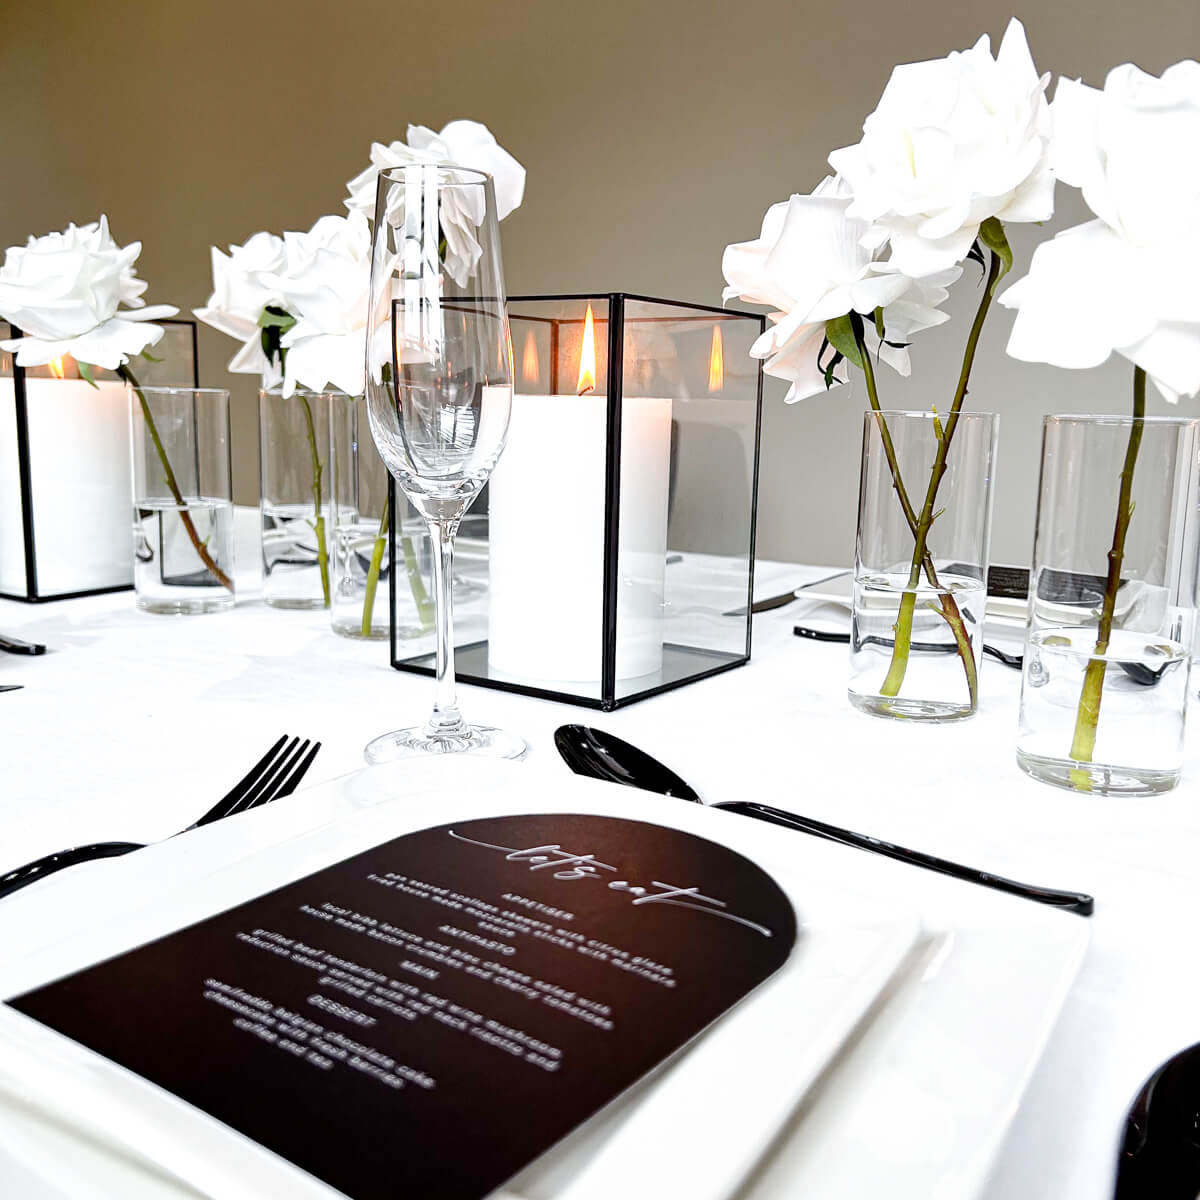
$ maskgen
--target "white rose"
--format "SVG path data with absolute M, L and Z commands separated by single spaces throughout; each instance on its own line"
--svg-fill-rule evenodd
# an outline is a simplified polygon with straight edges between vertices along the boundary
M 329 216 L 321 218 L 308 233 L 285 234 L 287 265 L 274 280 L 282 297 L 282 305 L 297 321 L 283 336 L 281 344 L 286 353 L 286 371 L 283 383 L 283 395 L 290 395 L 297 385 L 321 391 L 331 386 L 353 396 L 363 392 L 365 333 L 368 301 L 371 242 L 369 224 L 363 213 L 354 210 L 347 217 Z
M 1006 291 L 999 302 L 1018 311 L 1007 351 L 1016 358 L 1072 368 L 1096 367 L 1115 351 L 1147 371 L 1168 401 L 1200 393 L 1200 295 L 1194 283 L 1200 276 L 1200 157 L 1200 64 L 1188 60 L 1168 69 L 1159 80 L 1128 64 L 1110 71 L 1103 92 L 1069 80 L 1060 81 L 1053 106 L 1055 167 L 1061 180 L 1079 188 L 1098 219 L 1065 231 L 1035 251 L 1028 275 Z
M 809 196 L 797 195 L 767 210 L 759 239 L 726 247 L 722 265 L 728 285 L 723 296 L 772 307 L 771 325 L 754 343 L 750 354 L 765 361 L 765 373 L 791 382 L 785 401 L 790 403 L 825 391 L 824 363 L 818 363 L 827 321 L 854 312 L 867 316 L 865 331 L 869 347 L 903 375 L 910 372 L 907 346 L 891 346 L 886 342 L 907 342 L 911 334 L 949 319 L 935 307 L 947 296 L 944 287 L 958 277 L 958 267 L 914 290 L 913 281 L 876 257 L 862 245 L 868 223 L 848 216 L 852 202 L 843 181 L 827 177 Z M 870 317 L 878 307 L 885 310 L 885 342 L 881 345 Z M 833 382 L 846 382 L 846 367 L 842 362 Z
M 164 330 L 146 322 L 176 314 L 179 309 L 168 305 L 145 307 L 141 295 L 148 285 L 136 277 L 134 265 L 142 246 L 136 242 L 122 248 L 111 238 L 105 215 L 99 221 L 79 228 L 72 223 L 64 232 L 30 238 L 26 246 L 8 248 L 0 275 L 0 315 L 22 330 L 25 336 L 0 342 L 0 348 L 16 351 L 18 366 L 39 366 L 65 355 L 95 366 L 114 370 L 159 341 Z
M 866 119 L 859 144 L 834 151 L 828 161 L 848 182 L 855 198 L 850 215 L 871 222 L 867 245 L 875 249 L 890 240 L 892 265 L 912 278 L 933 274 L 962 261 L 988 217 L 1014 222 L 1042 221 L 1052 216 L 1054 179 L 1049 160 L 1051 121 L 1044 93 L 1050 77 L 1037 75 L 1021 23 L 1012 20 L 995 58 L 986 35 L 972 48 L 940 59 L 895 67 L 875 111 Z
M 281 305 L 282 296 L 274 277 L 285 268 L 287 260 L 283 238 L 261 231 L 255 234 L 242 245 L 230 246 L 228 255 L 212 247 L 212 261 L 214 288 L 206 306 L 193 310 L 196 316 L 210 326 L 244 343 L 227 367 L 231 372 L 261 375 L 265 387 L 270 387 L 281 378 L 277 365 L 270 363 L 262 350 L 259 317 L 268 305 Z
M 380 171 L 412 164 L 452 164 L 484 172 L 492 176 L 495 189 L 498 219 L 503 220 L 522 204 L 526 173 L 520 163 L 501 147 L 486 126 L 468 119 L 449 122 L 438 134 L 423 126 L 410 125 L 407 132 L 408 142 L 395 141 L 390 144 L 372 143 L 370 154 L 371 165 L 348 183 L 349 196 L 345 202 L 347 208 L 373 214 L 376 196 L 376 181 Z

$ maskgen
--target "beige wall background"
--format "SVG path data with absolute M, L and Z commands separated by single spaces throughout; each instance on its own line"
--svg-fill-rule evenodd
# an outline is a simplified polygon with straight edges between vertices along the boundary
M 525 205 L 501 227 L 510 292 L 622 290 L 719 303 L 722 247 L 757 235 L 765 207 L 820 180 L 828 151 L 856 140 L 895 63 L 943 55 L 989 32 L 996 46 L 1012 11 L 997 0 L 818 3 L 760 0 L 457 1 L 189 0 L 7 0 L 0 35 L 0 247 L 106 212 L 118 242 L 143 241 L 139 268 L 152 302 L 201 305 L 211 289 L 209 246 L 240 242 L 255 231 L 306 228 L 321 214 L 340 211 L 345 181 L 366 165 L 370 141 L 402 138 L 409 121 L 437 127 L 458 116 L 482 120 L 529 170 Z M 852 559 L 863 393 L 855 388 L 786 408 L 781 385 L 767 381 L 758 536 L 762 556 L 841 563 Z M 994 313 L 975 369 L 970 405 L 1002 412 L 993 560 L 1029 560 L 1042 414 L 1052 411 L 1127 411 L 1131 372 L 1123 360 L 1086 373 L 1017 364 L 1003 353 L 1012 314 Z M 1039 69 L 1101 85 L 1108 67 L 1129 60 L 1155 73 L 1183 57 L 1200 57 L 1200 5 L 1194 0 L 1046 0 L 1021 12 Z M 948 404 L 977 291 L 975 272 L 967 271 L 951 303 L 954 319 L 915 346 L 913 378 L 883 377 L 884 403 L 898 408 Z M 251 503 L 257 496 L 256 383 L 224 372 L 235 346 L 201 326 L 202 381 L 234 391 L 235 495 Z M 1086 217 L 1073 192 L 1060 188 L 1059 214 L 1050 228 L 1010 230 L 1022 274 L 1034 241 Z

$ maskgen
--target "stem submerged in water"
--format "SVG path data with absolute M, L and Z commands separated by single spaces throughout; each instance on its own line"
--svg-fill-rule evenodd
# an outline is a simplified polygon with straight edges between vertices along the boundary
M 913 617 L 915 612 L 915 591 L 928 556 L 928 537 L 936 516 L 934 509 L 940 484 L 947 468 L 947 459 L 961 409 L 967 393 L 969 380 L 983 326 L 993 298 L 996 284 L 1002 272 L 1002 258 L 995 250 L 991 250 L 988 277 L 967 342 L 957 387 L 949 414 L 940 433 L 923 506 L 917 517 L 914 531 L 915 543 L 907 591 L 903 595 L 896 625 L 891 663 L 880 693 L 886 696 L 898 696 L 906 673 L 911 645 Z M 940 612 L 951 626 L 966 670 L 971 708 L 975 708 L 977 701 L 977 673 L 969 636 L 952 596 L 947 592 L 942 595 L 943 606 Z
M 1108 554 L 1108 569 L 1104 595 L 1098 622 L 1095 649 L 1085 671 L 1070 754 L 1072 760 L 1088 763 L 1093 759 L 1101 705 L 1106 664 L 1103 658 L 1109 648 L 1129 526 L 1133 515 L 1132 492 L 1133 476 L 1144 430 L 1146 372 L 1135 366 L 1133 390 L 1133 418 L 1120 480 L 1119 497 L 1112 544 Z M 1071 772 L 1072 781 L 1079 790 L 1091 790 L 1089 772 L 1081 769 Z
M 150 434 L 162 467 L 165 481 L 179 510 L 181 522 L 193 546 L 201 560 L 217 581 L 230 592 L 234 591 L 233 581 L 215 562 L 197 531 L 178 484 L 153 418 L 151 410 L 140 385 L 127 365 L 121 365 L 116 372 L 131 388 L 139 400 L 146 428 Z
M 878 425 L 892 481 L 908 525 L 915 538 L 918 531 L 918 520 L 900 473 L 893 441 L 879 402 L 875 375 L 868 348 L 861 337 L 856 337 L 863 364 L 870 406 L 878 416 Z M 975 707 L 977 696 L 977 669 L 969 634 L 953 594 L 947 590 L 939 593 L 942 606 L 939 611 L 951 629 L 965 673 L 971 706 Z M 897 626 L 904 624 L 907 605 L 907 623 L 910 639 L 915 594 L 907 591 L 902 597 Z M 926 548 L 923 556 L 922 565 L 930 585 L 936 589 L 941 588 L 931 554 Z M 897 695 L 905 672 L 901 665 L 894 693 L 881 689 L 881 694 Z M 894 660 L 889 669 L 888 680 L 892 679 L 897 666 Z
M 322 483 L 323 469 L 318 450 L 314 422 L 311 407 L 306 396 L 299 394 L 297 396 L 303 408 L 312 463 L 313 482 L 314 516 L 313 528 L 316 536 L 323 597 L 323 605 L 327 610 L 330 606 L 330 576 L 325 524 L 322 501 Z
M 386 539 L 389 522 L 389 511 L 385 503 L 381 516 L 373 548 L 366 579 L 360 631 L 364 639 L 371 636 L 373 624 L 373 613 L 377 589 L 383 558 L 386 548 Z

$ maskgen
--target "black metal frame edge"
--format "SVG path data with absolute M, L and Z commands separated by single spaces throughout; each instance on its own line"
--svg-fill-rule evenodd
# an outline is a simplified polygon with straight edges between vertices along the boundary
M 616 672 L 619 538 L 620 527 L 621 437 L 622 433 L 624 302 L 619 292 L 609 295 L 609 321 L 607 421 L 605 480 L 605 518 L 603 562 L 601 705 L 616 705 Z
M 610 382 L 608 401 L 609 433 L 606 450 L 605 569 L 602 620 L 602 660 L 601 697 L 594 698 L 455 671 L 457 683 L 555 701 L 607 712 L 747 664 L 750 660 L 752 621 L 748 619 L 744 653 L 701 672 L 644 689 L 619 698 L 615 694 L 617 559 L 619 543 L 619 512 L 621 412 L 623 391 L 623 335 L 625 299 L 756 321 L 761 334 L 767 323 L 764 314 L 632 293 L 598 292 L 509 295 L 506 303 L 596 300 L 607 303 L 609 332 L 608 378 Z M 389 571 L 389 636 L 390 664 L 394 670 L 433 677 L 436 668 L 398 659 L 394 612 L 395 571 Z M 753 493 L 757 498 L 760 470 L 763 390 L 763 375 L 760 368 L 757 380 L 753 475 Z M 746 604 L 748 610 L 753 598 L 753 568 L 756 545 L 757 507 L 754 503 L 751 513 L 749 585 Z M 395 485 L 389 474 L 389 559 L 395 561 Z M 454 653 L 484 645 L 487 639 L 453 647 Z M 427 652 L 413 658 L 429 657 Z
M 37 578 L 35 528 L 32 499 L 32 462 L 29 444 L 27 404 L 24 368 L 17 368 L 14 351 L 13 374 L 19 481 L 21 497 L 26 583 L 26 594 L 0 591 L 0 599 L 33 604 L 47 603 L 134 590 L 133 582 L 71 592 L 58 592 L 44 595 L 39 592 Z M 200 387 L 198 348 L 198 322 L 185 318 L 161 318 L 155 323 L 190 326 L 191 334 L 193 370 L 193 387 Z M 12 337 L 23 337 L 23 331 L 10 323 L 9 327 Z

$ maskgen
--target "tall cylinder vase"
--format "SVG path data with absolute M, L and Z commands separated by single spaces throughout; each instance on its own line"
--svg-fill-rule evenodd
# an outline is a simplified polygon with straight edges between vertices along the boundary
M 390 577 L 388 522 L 388 472 L 373 443 L 367 422 L 365 398 L 359 397 L 349 401 L 334 423 L 332 496 L 333 504 L 331 623 L 335 634 L 356 639 L 387 640 L 389 627 L 388 608 Z M 430 629 L 432 625 L 432 597 L 428 598 Z
M 137 608 L 149 612 L 174 615 L 208 613 L 234 606 L 233 556 L 234 552 L 228 391 L 222 389 L 129 387 L 133 514 L 134 581 Z
M 331 426 L 350 399 L 340 393 L 297 390 L 287 397 L 276 391 L 260 391 L 260 507 L 264 597 L 267 603 L 278 608 L 306 609 L 331 607 Z
M 865 413 L 853 599 L 849 697 L 854 707 L 874 716 L 940 722 L 969 718 L 977 710 L 998 417 L 991 413 L 961 413 L 955 420 L 929 411 Z
M 1016 760 L 1027 773 L 1047 783 L 1098 795 L 1145 795 L 1172 789 L 1180 777 L 1197 597 L 1197 458 L 1200 449 L 1200 421 L 1183 419 L 1106 416 L 1050 416 L 1045 418 Z

